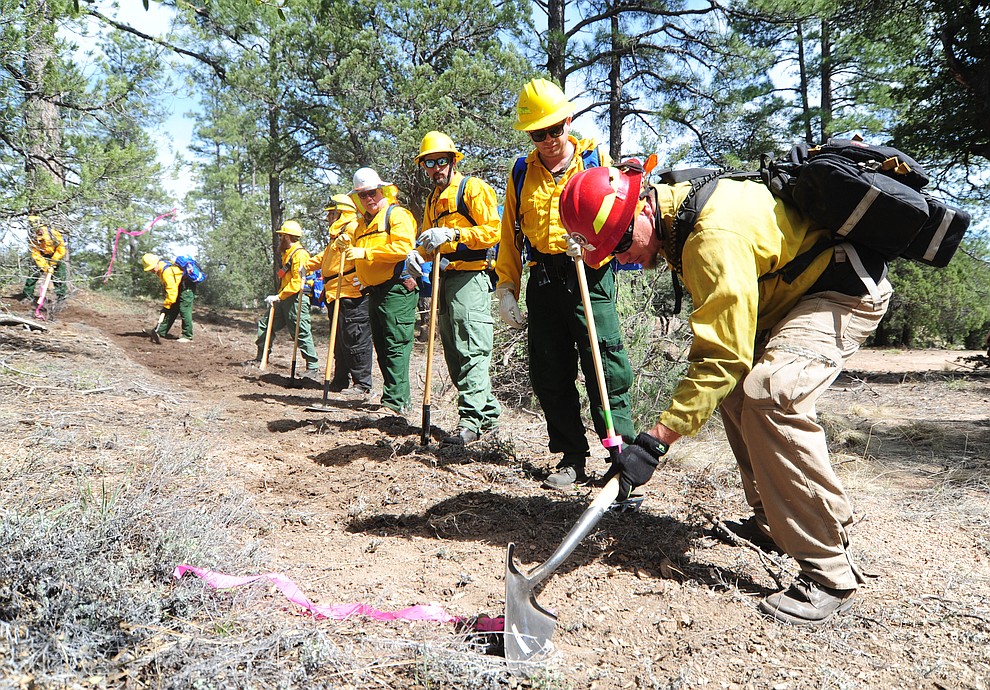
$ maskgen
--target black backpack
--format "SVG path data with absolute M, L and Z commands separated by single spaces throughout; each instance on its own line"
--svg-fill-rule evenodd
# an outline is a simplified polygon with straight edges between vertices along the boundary
M 759 171 L 720 170 L 701 168 L 661 171 L 658 176 L 666 185 L 690 181 L 692 188 L 676 212 L 669 238 L 664 243 L 665 254 L 676 272 L 682 272 L 681 249 L 720 179 L 763 181 L 773 194 L 832 232 L 832 237 L 814 246 L 778 272 L 790 282 L 825 249 L 846 242 L 872 249 L 888 260 L 901 257 L 939 268 L 947 265 L 957 249 L 970 223 L 970 215 L 964 211 L 947 205 L 922 191 L 929 181 L 927 171 L 911 157 L 892 147 L 867 145 L 856 139 L 830 139 L 827 144 L 811 148 L 806 143 L 796 144 L 783 159 L 762 158 Z M 675 313 L 680 310 L 681 288 L 674 275 Z
M 892 147 L 867 145 L 857 140 L 831 139 L 826 145 L 810 148 L 805 143 L 794 146 L 786 158 L 771 160 L 765 155 L 757 172 L 706 169 L 668 170 L 659 174 L 662 181 L 668 184 L 691 181 L 692 189 L 676 213 L 673 234 L 677 244 L 668 255 L 676 270 L 680 270 L 680 251 L 697 218 L 720 179 L 758 180 L 766 184 L 773 194 L 799 210 L 816 223 L 833 233 L 827 245 L 812 250 L 817 252 L 846 241 L 874 250 L 888 260 L 903 257 L 936 267 L 946 267 L 969 227 L 970 215 L 963 210 L 949 206 L 922 191 L 929 181 L 926 170 L 911 157 Z

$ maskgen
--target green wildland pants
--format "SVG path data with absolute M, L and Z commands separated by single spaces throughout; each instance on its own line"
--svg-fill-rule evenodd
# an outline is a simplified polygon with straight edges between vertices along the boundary
M 58 300 L 64 299 L 67 293 L 67 269 L 64 261 L 58 261 L 53 272 L 52 285 L 49 289 L 53 289 Z M 24 295 L 28 297 L 33 297 L 38 282 L 44 280 L 45 271 L 35 266 L 28 278 L 26 279 L 23 290 Z M 50 296 L 46 296 L 46 301 L 49 297 Z
M 528 313 L 529 365 L 531 381 L 546 418 L 550 452 L 565 454 L 561 464 L 582 468 L 589 449 L 581 416 L 580 398 L 576 385 L 579 361 L 590 401 L 592 421 L 599 438 L 606 437 L 606 426 L 588 334 L 585 314 L 573 261 L 564 254 L 550 256 L 550 260 L 532 266 L 526 293 Z M 632 382 L 632 370 L 623 343 L 615 305 L 616 295 L 615 279 L 610 265 L 597 269 L 587 268 L 587 281 L 614 429 L 617 434 L 632 437 L 636 436 L 631 419 L 629 390 Z
M 319 362 L 315 349 L 310 326 L 310 307 L 308 297 L 303 294 L 301 316 L 299 326 L 298 345 L 308 369 L 319 369 Z M 296 319 L 298 308 L 297 300 L 301 298 L 298 293 L 293 296 L 275 303 L 274 315 L 269 353 L 275 340 L 276 333 L 283 327 L 287 328 L 290 337 L 294 336 L 296 327 Z M 257 349 L 257 359 L 262 360 L 268 322 L 268 313 L 259 321 L 256 341 Z
M 158 334 L 163 335 L 167 334 L 179 315 L 181 316 L 182 326 L 182 337 L 192 340 L 193 336 L 193 306 L 195 298 L 195 289 L 190 285 L 184 283 L 180 286 L 178 298 L 174 304 L 165 311 L 165 317 L 162 323 L 158 328 Z
M 458 391 L 459 428 L 465 428 L 480 434 L 497 426 L 501 411 L 500 405 L 492 393 L 489 370 L 494 338 L 494 329 L 491 307 L 490 279 L 485 271 L 444 271 L 440 277 L 438 313 L 438 323 L 445 361 L 450 375 Z
M 411 399 L 409 376 L 409 369 L 417 311 L 418 293 L 415 289 L 410 290 L 400 281 L 393 279 L 379 285 L 367 288 L 372 336 L 376 357 L 383 379 L 383 390 L 381 404 L 399 413 L 409 408 Z

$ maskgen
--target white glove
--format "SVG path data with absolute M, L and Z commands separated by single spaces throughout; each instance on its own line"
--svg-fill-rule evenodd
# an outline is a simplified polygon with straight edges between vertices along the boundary
M 583 255 L 583 246 L 571 235 L 566 235 L 566 244 L 567 242 L 566 254 L 573 258 L 581 258 Z
M 504 323 L 509 326 L 516 329 L 521 329 L 525 327 L 525 322 L 519 309 L 517 301 L 514 295 L 514 285 L 508 283 L 497 286 L 496 293 L 499 300 L 499 310 L 500 316 Z
M 406 268 L 409 274 L 417 278 L 421 278 L 424 274 L 423 265 L 426 259 L 417 251 L 413 250 L 407 254 L 406 263 Z
M 276 303 L 281 301 L 279 296 L 277 295 L 270 295 L 265 298 L 266 304 L 270 307 Z
M 430 253 L 435 253 L 442 244 L 455 240 L 455 230 L 448 228 L 431 228 L 422 232 L 417 241 L 417 246 L 422 246 Z

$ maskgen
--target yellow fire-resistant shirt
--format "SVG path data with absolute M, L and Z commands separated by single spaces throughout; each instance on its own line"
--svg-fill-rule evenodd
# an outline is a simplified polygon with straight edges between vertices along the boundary
M 353 280 L 356 276 L 355 265 L 353 261 L 344 260 L 343 269 L 339 276 L 341 252 L 333 248 L 332 243 L 342 233 L 347 233 L 353 240 L 358 224 L 355 212 L 349 210 L 342 210 L 341 216 L 329 227 L 330 244 L 321 252 L 312 256 L 306 265 L 307 272 L 312 272 L 320 268 L 324 282 L 325 300 L 329 303 L 336 299 L 339 282 L 340 298 L 353 298 L 361 296 L 360 287 L 355 285 Z
M 280 270 L 280 290 L 278 295 L 281 300 L 286 300 L 300 292 L 303 286 L 303 281 L 300 276 L 300 268 L 304 268 L 311 258 L 308 252 L 304 249 L 299 241 L 294 241 L 283 252 L 281 256 L 282 266 Z
M 165 295 L 163 306 L 166 310 L 171 307 L 177 302 L 183 278 L 185 274 L 182 268 L 174 264 L 169 265 L 164 261 L 158 264 L 164 267 L 160 274 L 160 279 L 164 287 Z
M 681 435 L 694 435 L 753 366 L 756 332 L 771 328 L 788 313 L 826 269 L 834 251 L 824 250 L 790 285 L 779 276 L 760 279 L 779 270 L 829 234 L 772 195 L 764 184 L 748 181 L 721 180 L 701 213 L 682 250 L 683 284 L 692 297 L 694 309 L 689 322 L 693 335 L 687 374 L 676 386 L 671 403 L 658 421 Z M 668 233 L 677 210 L 691 188 L 688 182 L 671 186 L 662 184 L 652 185 L 657 195 L 657 210 Z
M 566 252 L 566 233 L 559 215 L 559 200 L 564 187 L 571 176 L 585 169 L 581 153 L 596 147 L 594 140 L 569 137 L 570 142 L 575 146 L 575 153 L 565 173 L 558 183 L 544 165 L 535 149 L 526 157 L 527 169 L 518 204 L 521 230 L 534 249 L 545 254 L 557 254 Z M 516 248 L 515 239 L 516 211 L 517 204 L 515 187 L 510 168 L 502 219 L 500 244 L 496 267 L 499 284 L 510 283 L 515 286 L 517 299 L 521 282 L 522 264 L 520 250 Z M 599 149 L 600 166 L 609 166 L 613 162 L 604 150 Z M 611 256 L 591 267 L 598 268 L 612 260 Z
M 409 252 L 413 250 L 417 231 L 416 221 L 412 213 L 399 205 L 391 205 L 392 210 L 389 219 L 389 228 L 385 229 L 385 220 L 388 213 L 388 207 L 384 208 L 368 222 L 363 214 L 358 218 L 358 226 L 354 240 L 354 246 L 369 249 L 366 259 L 355 262 L 356 272 L 361 283 L 366 286 L 382 285 L 393 277 L 397 265 L 404 261 Z
M 37 237 L 36 231 L 32 230 L 29 239 L 29 244 L 31 255 L 38 268 L 44 271 L 48 270 L 49 266 L 62 260 L 66 253 L 66 247 L 61 233 L 57 230 L 48 226 L 41 226 L 42 230 L 41 238 Z
M 500 240 L 500 226 L 496 195 L 492 187 L 478 177 L 469 177 L 465 185 L 463 200 L 467 210 L 474 223 L 457 211 L 457 199 L 459 187 L 464 177 L 460 172 L 454 172 L 447 187 L 442 190 L 434 189 L 427 199 L 422 226 L 422 230 L 438 227 L 458 229 L 460 233 L 459 242 L 448 242 L 440 246 L 439 254 L 450 261 L 446 270 L 483 270 L 488 268 L 486 251 Z M 421 246 L 418 251 L 425 257 L 430 257 Z M 473 249 L 478 257 L 464 255 Z

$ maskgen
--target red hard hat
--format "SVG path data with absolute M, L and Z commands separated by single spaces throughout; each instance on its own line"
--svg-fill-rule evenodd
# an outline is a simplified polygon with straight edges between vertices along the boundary
M 634 158 L 622 167 L 593 167 L 575 174 L 566 184 L 560 199 L 560 217 L 565 229 L 585 245 L 584 260 L 591 265 L 599 263 L 612 252 L 634 219 L 640 193 L 643 168 Z

